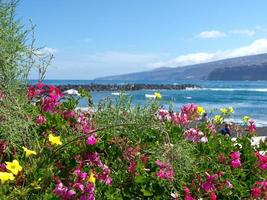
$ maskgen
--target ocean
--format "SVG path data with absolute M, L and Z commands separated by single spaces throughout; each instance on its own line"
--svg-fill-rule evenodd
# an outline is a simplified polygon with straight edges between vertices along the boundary
M 88 84 L 92 83 L 103 84 L 121 84 L 134 83 L 157 84 L 183 84 L 187 83 L 194 84 L 201 86 L 201 89 L 175 90 L 159 90 L 162 96 L 161 104 L 168 109 L 170 102 L 176 111 L 183 105 L 187 103 L 195 103 L 202 106 L 213 115 L 219 112 L 217 109 L 231 106 L 235 108 L 235 112 L 233 116 L 230 120 L 234 122 L 240 122 L 244 115 L 248 115 L 256 121 L 257 126 L 267 126 L 267 81 L 140 81 L 120 81 L 86 80 L 45 80 L 44 83 L 54 85 L 79 84 Z M 133 104 L 139 104 L 143 105 L 149 100 L 144 96 L 147 94 L 154 94 L 155 90 L 141 90 L 137 91 L 128 91 L 124 94 L 131 96 Z M 115 100 L 118 96 L 112 92 L 108 92 L 92 92 L 93 100 L 96 103 L 105 98 L 109 97 Z M 81 100 L 79 107 L 86 107 L 86 100 Z M 35 83 L 37 81 L 32 80 L 31 83 Z

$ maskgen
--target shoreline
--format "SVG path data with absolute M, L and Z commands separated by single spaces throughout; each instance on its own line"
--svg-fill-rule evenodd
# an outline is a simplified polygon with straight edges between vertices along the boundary
M 123 85 L 115 84 L 95 84 L 91 83 L 93 84 L 88 84 L 84 85 L 82 84 L 77 84 L 59 85 L 63 91 L 64 90 L 74 89 L 76 90 L 80 88 L 84 89 L 88 91 L 109 91 L 113 92 L 124 91 L 128 91 L 149 90 L 179 90 L 194 89 L 198 89 L 202 88 L 201 86 L 193 84 L 127 84 Z

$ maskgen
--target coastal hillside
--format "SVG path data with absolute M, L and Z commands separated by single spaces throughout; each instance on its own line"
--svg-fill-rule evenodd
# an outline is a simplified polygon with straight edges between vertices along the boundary
M 263 75 L 259 76 L 261 74 L 263 66 L 266 66 L 267 60 L 267 54 L 260 54 L 256 55 L 248 56 L 232 58 L 216 61 L 186 66 L 173 68 L 169 67 L 163 67 L 159 68 L 149 71 L 133 73 L 111 76 L 97 78 L 97 80 L 209 80 L 267 80 L 267 75 Z M 245 75 L 240 76 L 239 74 L 243 74 L 248 68 L 249 70 L 251 66 L 253 71 L 249 76 L 249 78 Z M 229 72 L 234 71 L 230 79 L 228 74 L 226 70 Z M 220 75 L 216 76 L 215 73 L 220 73 Z
M 267 80 L 267 63 L 265 63 L 258 65 L 240 66 L 236 67 L 232 67 L 218 68 L 214 70 L 209 74 L 208 79 L 209 80 L 241 80 L 239 81 L 246 80 L 252 81 L 263 80 Z

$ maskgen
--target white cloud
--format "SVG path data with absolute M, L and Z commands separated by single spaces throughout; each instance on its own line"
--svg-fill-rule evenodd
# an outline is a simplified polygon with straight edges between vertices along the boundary
M 226 36 L 226 34 L 224 32 L 216 30 L 212 30 L 210 31 L 204 31 L 198 34 L 197 37 L 206 39 L 211 38 L 217 38 Z
M 255 35 L 255 31 L 254 30 L 244 29 L 236 29 L 229 32 L 233 34 L 238 34 L 245 35 L 251 37 Z
M 267 53 L 267 41 L 266 37 L 261 39 L 256 40 L 250 44 L 249 45 L 234 49 L 219 51 L 218 51 L 211 53 L 201 52 L 184 55 L 178 56 L 172 59 L 166 61 L 153 63 L 148 66 L 152 67 L 160 67 L 167 66 L 171 67 L 184 66 L 194 64 L 203 63 L 217 60 L 236 57 L 243 56 L 259 54 L 263 53 Z
M 46 47 L 43 48 L 38 51 L 38 53 L 43 54 L 49 53 L 50 54 L 54 54 L 58 52 L 58 50 L 54 48 Z

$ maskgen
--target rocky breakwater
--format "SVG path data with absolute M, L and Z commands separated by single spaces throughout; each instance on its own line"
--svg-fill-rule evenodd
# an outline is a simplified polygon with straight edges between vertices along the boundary
M 82 85 L 60 85 L 60 86 L 63 91 L 66 90 L 73 89 L 77 90 L 81 88 L 86 90 L 89 91 L 127 91 L 146 90 L 176 90 L 195 89 L 200 89 L 201 87 L 197 85 L 191 84 L 120 84 L 122 85 L 114 84 L 90 84 L 84 85 L 80 84 Z

